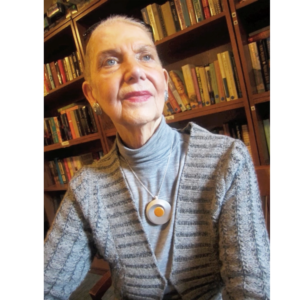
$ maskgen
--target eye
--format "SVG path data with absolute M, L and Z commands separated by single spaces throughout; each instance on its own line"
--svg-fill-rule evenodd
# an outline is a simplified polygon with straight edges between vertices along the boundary
M 146 55 L 142 55 L 142 60 L 145 61 L 150 61 L 152 58 L 150 54 L 144 54 Z
M 103 66 L 110 66 L 108 67 L 116 65 L 117 61 L 115 58 L 109 58 L 105 60 L 104 59 Z

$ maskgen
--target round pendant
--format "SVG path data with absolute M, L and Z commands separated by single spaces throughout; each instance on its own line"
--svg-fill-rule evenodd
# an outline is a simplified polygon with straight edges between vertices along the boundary
M 164 224 L 168 222 L 171 216 L 171 207 L 169 203 L 167 201 L 158 199 L 156 196 L 155 199 L 150 202 L 147 206 L 146 209 L 146 213 L 147 219 L 156 225 L 160 225 Z

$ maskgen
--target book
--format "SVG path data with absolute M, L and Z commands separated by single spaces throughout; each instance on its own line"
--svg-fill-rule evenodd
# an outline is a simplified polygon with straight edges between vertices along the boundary
M 266 91 L 265 88 L 262 73 L 261 69 L 261 65 L 259 55 L 257 46 L 256 42 L 253 42 L 248 44 L 249 51 L 252 65 L 252 68 L 256 85 L 256 87 L 257 93 L 261 93 Z
M 81 74 L 80 70 L 79 65 L 77 54 L 74 50 L 71 55 L 72 56 L 72 60 L 74 65 L 76 76 L 77 77 L 79 77 Z
M 180 97 L 180 96 L 177 90 L 176 89 L 174 84 L 169 75 L 168 86 L 168 87 L 172 92 L 172 93 L 176 100 L 182 112 L 186 111 L 187 109 L 184 104 Z
M 44 96 L 48 94 L 50 92 L 50 88 L 47 81 L 45 72 L 44 74 Z
M 252 157 L 252 153 L 251 149 L 250 138 L 249 133 L 248 126 L 247 124 L 243 124 L 242 123 L 241 128 L 242 139 L 247 148 L 249 152 L 251 157 Z
M 58 164 L 58 158 L 54 158 L 54 163 L 57 173 L 58 179 L 60 184 L 63 185 L 64 183 L 60 170 L 60 168 Z
M 207 19 L 211 17 L 210 10 L 208 2 L 208 0 L 201 0 L 202 4 L 203 11 L 205 19 Z
M 70 65 L 73 78 L 73 79 L 77 78 L 75 67 L 74 62 L 72 56 L 72 54 L 68 56 L 69 58 L 69 63 Z
M 78 109 L 74 109 L 76 110 L 73 110 L 77 126 L 79 134 L 80 137 L 86 135 L 83 132 L 80 120 L 80 117 L 78 113 Z
M 153 9 L 151 4 L 150 4 L 147 6 L 146 7 L 149 19 L 150 24 L 152 28 L 154 40 L 155 42 L 160 40 L 160 36 L 158 30 L 155 20 Z
M 70 173 L 72 179 L 75 173 L 75 169 L 73 164 L 72 157 L 69 157 L 65 158 L 67 162 L 67 163 Z
M 61 126 L 61 132 L 65 132 L 64 133 L 66 140 L 71 140 L 72 138 L 72 136 L 68 121 L 66 115 L 67 114 L 60 114 L 58 118 L 59 118 Z
M 74 111 L 76 110 L 68 110 L 70 111 L 66 111 L 70 113 L 70 118 L 71 116 L 72 123 L 74 130 L 76 138 L 79 138 L 81 136 L 79 130 L 78 125 L 76 120 Z
M 158 14 L 162 28 L 163 36 L 165 37 L 169 36 L 168 35 L 165 22 L 163 16 L 162 10 L 160 5 L 156 5 L 158 12 Z
M 221 53 L 221 56 L 223 64 L 225 74 L 228 86 L 230 100 L 233 100 L 238 99 L 238 96 L 235 82 L 234 77 L 232 65 L 230 57 L 229 51 L 225 51 Z
M 191 72 L 192 67 L 195 67 L 191 64 L 186 64 L 181 67 L 185 85 L 186 89 L 188 95 L 191 108 L 193 109 L 198 107 L 198 101 L 196 91 L 196 87 L 194 86 L 194 82 L 192 76 L 192 70 Z
M 221 8 L 220 0 L 213 0 L 213 2 L 216 14 L 218 14 L 222 12 L 222 6 Z
M 270 72 L 268 56 L 268 51 L 266 41 L 265 39 L 261 39 L 261 40 L 256 41 L 259 54 L 260 61 L 261 63 L 261 67 L 263 78 L 265 89 L 267 91 L 271 90 L 270 89 Z
M 218 89 L 220 102 L 224 102 L 226 101 L 225 90 L 224 92 L 224 87 L 221 74 L 220 68 L 218 60 L 215 60 L 214 63 L 215 71 L 217 82 Z
M 54 143 L 58 143 L 59 141 L 58 135 L 56 129 L 55 123 L 53 117 L 49 117 L 51 118 L 46 118 L 49 120 L 50 128 L 52 135 L 52 136 Z
M 195 66 L 194 65 L 191 69 L 192 76 L 193 82 L 195 89 L 197 98 L 198 106 L 198 107 L 202 107 L 202 98 L 201 96 L 199 87 L 198 82 L 197 75 L 195 70 Z
M 256 31 L 249 34 L 248 41 L 249 43 L 257 41 L 263 39 L 265 39 L 270 37 L 270 26 L 268 26 Z
M 52 136 L 51 127 L 50 122 L 49 124 L 49 119 L 46 119 L 45 117 L 44 122 L 44 146 L 50 145 L 54 143 Z
M 227 102 L 228 101 L 230 101 L 230 97 L 229 92 L 227 81 L 224 68 L 223 62 L 220 52 L 219 54 L 218 52 L 217 57 L 219 63 L 220 71 L 222 79 L 224 90 Z
M 178 113 L 182 111 L 181 110 L 180 107 L 175 98 L 170 88 L 168 88 L 168 98 L 170 105 L 171 105 L 174 112 L 174 113 Z
M 181 30 L 180 22 L 178 16 L 177 9 L 176 11 L 176 6 L 174 0 L 170 0 L 169 2 L 170 4 L 171 10 L 173 17 L 174 22 L 175 24 L 176 32 L 177 32 Z
M 57 61 L 54 62 L 57 75 L 60 86 L 61 85 L 63 84 L 62 78 L 59 68 Z
M 218 86 L 217 81 L 216 73 L 214 63 L 210 63 L 209 66 L 211 81 L 211 85 L 214 97 L 215 103 L 220 103 L 220 99 Z
M 141 9 L 142 17 L 145 24 L 149 24 L 150 25 L 149 17 L 147 11 L 146 7 L 145 7 Z
M 70 132 L 71 130 L 72 139 L 76 139 L 77 136 L 76 135 L 74 127 L 72 118 L 70 112 L 71 111 L 64 111 L 60 113 L 63 114 L 61 115 L 65 114 L 69 124 Z
M 52 89 L 48 74 L 48 72 L 45 64 L 44 67 L 44 84 L 46 80 L 47 92 L 48 90 L 48 92 Z
M 199 68 L 200 67 L 195 66 L 195 70 L 197 78 L 199 89 L 200 94 L 202 103 L 202 107 L 206 106 L 205 105 L 205 100 L 204 95 L 203 88 L 200 75 Z
M 205 19 L 204 17 L 203 8 L 202 10 L 201 0 L 192 0 L 194 8 L 195 16 L 197 22 L 203 21 Z
M 87 111 L 87 114 L 90 127 L 91 131 L 91 133 L 95 133 L 98 132 L 97 126 L 95 118 L 94 113 L 90 105 L 87 105 L 87 106 L 83 106 L 82 109 L 84 109 L 86 107 Z
M 48 162 L 51 174 L 55 184 L 57 185 L 61 184 L 60 183 L 56 167 L 54 161 L 53 162 L 52 160 Z
M 70 108 L 72 108 L 78 105 L 76 104 L 78 103 L 73 103 L 69 104 L 65 106 L 58 109 L 57 110 L 58 113 L 62 113 L 61 112 L 66 110 Z
M 217 15 L 216 14 L 215 5 L 213 0 L 208 0 L 208 6 L 210 11 L 210 15 L 213 16 Z
M 176 89 L 179 94 L 181 99 L 185 106 L 188 111 L 189 109 L 190 111 L 191 107 L 187 93 L 184 85 L 184 81 L 182 73 L 178 70 L 171 70 L 169 73 L 171 79 L 174 84 Z
M 71 179 L 72 178 L 71 175 L 68 164 L 66 158 L 64 158 L 63 157 L 62 162 L 64 165 L 65 174 L 67 178 L 68 183 Z
M 209 94 L 210 100 L 211 105 L 215 104 L 214 92 L 213 91 L 212 86 L 212 82 L 211 78 L 210 69 L 209 65 L 204 67 L 207 83 L 208 90 Z
M 47 72 L 51 87 L 52 90 L 55 89 L 55 85 L 51 70 L 50 65 L 48 62 L 46 65 Z
M 83 113 L 82 108 L 79 108 L 77 111 L 79 117 L 80 125 L 83 135 L 88 135 L 90 132 L 86 118 L 85 118 Z
M 67 70 L 66 68 L 69 77 L 69 81 L 73 80 L 74 79 L 73 76 L 72 70 L 71 68 L 70 61 L 68 56 L 67 55 L 64 59 L 65 63 L 67 67 Z
M 58 119 L 55 115 L 52 119 L 53 119 L 55 125 L 55 129 L 57 134 L 59 144 L 60 143 L 64 142 L 63 141 L 60 129 L 60 125 L 58 121 Z
M 59 87 L 60 83 L 59 82 L 58 76 L 56 71 L 55 62 L 51 62 L 49 63 L 50 67 L 52 76 L 54 83 L 54 84 L 56 88 Z
M 190 24 L 193 25 L 197 23 L 196 19 L 195 14 L 194 8 L 192 0 L 186 0 L 186 4 L 190 20 Z
M 60 72 L 62 81 L 62 83 L 66 83 L 67 81 L 66 73 L 65 73 L 63 61 L 60 58 L 57 62 Z
M 206 76 L 205 67 L 201 66 L 197 67 L 199 71 L 200 78 L 203 91 L 204 106 L 210 106 L 211 104 L 211 100 L 208 88 L 207 78 Z
M 184 19 L 185 21 L 185 23 L 187 27 L 191 26 L 191 22 L 190 20 L 189 13 L 187 5 L 186 0 L 180 0 L 181 5 Z
M 170 3 L 168 0 L 167 2 L 161 5 L 161 10 L 165 25 L 168 37 L 169 36 L 173 34 L 176 33 L 176 29 L 174 20 L 172 14 Z
M 265 119 L 264 121 L 263 119 L 263 124 L 265 136 L 267 144 L 269 156 L 270 154 L 270 119 Z
M 180 25 L 181 30 L 182 30 L 188 27 L 187 23 L 186 25 L 186 20 L 184 14 L 182 5 L 182 1 L 180 0 L 174 0 L 175 5 L 178 16 L 178 18 Z
M 238 98 L 242 98 L 242 92 L 240 83 L 236 65 L 233 53 L 230 50 L 229 52 L 230 58 L 232 66 L 233 71 L 234 79 L 236 86 L 238 97 Z
M 155 3 L 154 3 L 152 4 L 151 5 L 152 9 L 156 26 L 158 31 L 159 39 L 163 39 L 166 35 L 167 36 L 165 29 L 165 25 L 161 23 L 163 22 L 162 16 L 159 11 L 159 5 Z
M 65 168 L 64 167 L 63 161 L 61 159 L 57 159 L 57 163 L 59 170 L 60 175 L 61 173 L 61 179 L 62 177 L 63 184 L 67 184 L 68 182 L 68 181 Z
M 66 80 L 67 82 L 70 81 L 70 78 L 68 69 L 67 64 L 65 58 L 62 59 L 63 64 L 66 77 Z

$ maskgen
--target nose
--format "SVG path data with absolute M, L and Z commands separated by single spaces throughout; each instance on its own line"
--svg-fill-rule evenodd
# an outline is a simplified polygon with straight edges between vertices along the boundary
M 146 78 L 145 71 L 139 60 L 135 57 L 128 57 L 124 60 L 123 64 L 124 70 L 124 78 L 125 82 L 130 83 L 135 83 L 139 81 L 140 80 L 145 80 Z

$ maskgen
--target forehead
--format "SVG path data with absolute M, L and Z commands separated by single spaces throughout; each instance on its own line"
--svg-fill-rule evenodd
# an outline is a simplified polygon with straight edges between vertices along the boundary
M 135 25 L 126 23 L 126 22 L 117 21 L 113 23 L 98 27 L 93 33 L 89 45 L 90 49 L 94 51 L 95 50 L 101 48 L 101 49 L 121 46 L 125 43 L 136 44 L 145 44 L 154 45 L 150 35 L 141 28 Z

